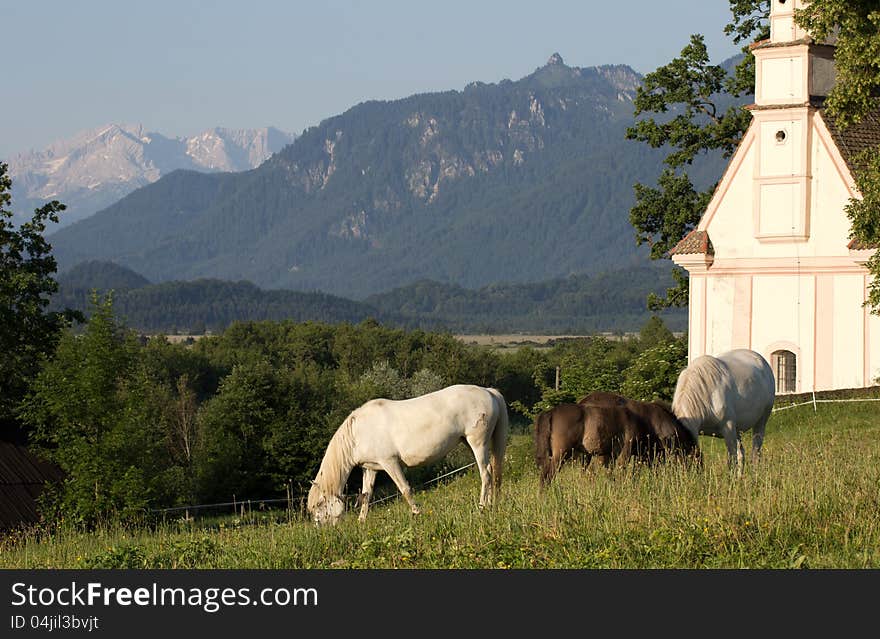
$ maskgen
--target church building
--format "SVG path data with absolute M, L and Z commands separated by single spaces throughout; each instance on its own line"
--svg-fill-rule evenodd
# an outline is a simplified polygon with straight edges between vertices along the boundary
M 871 386 L 880 374 L 880 320 L 865 304 L 870 278 L 865 263 L 872 251 L 850 240 L 850 223 L 844 208 L 857 193 L 852 173 L 857 155 L 866 148 L 880 145 L 880 113 L 874 112 L 855 125 L 839 130 L 822 105 L 835 80 L 833 41 L 816 42 L 794 22 L 794 10 L 803 6 L 806 0 L 771 0 L 770 39 L 751 45 L 756 65 L 755 105 L 749 106 L 753 119 L 699 223 L 670 253 L 674 262 L 689 271 L 689 360 L 704 354 L 716 355 L 733 348 L 750 348 L 764 355 L 775 373 L 778 394 Z

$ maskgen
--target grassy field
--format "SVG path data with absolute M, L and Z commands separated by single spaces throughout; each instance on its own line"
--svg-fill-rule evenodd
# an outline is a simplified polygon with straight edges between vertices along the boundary
M 675 466 L 606 472 L 565 467 L 545 494 L 540 494 L 529 435 L 513 435 L 508 451 L 502 499 L 495 508 L 482 513 L 477 509 L 478 478 L 474 470 L 417 493 L 423 514 L 414 518 L 399 499 L 374 506 L 364 525 L 349 511 L 337 527 L 317 528 L 298 515 L 258 513 L 250 524 L 233 518 L 208 522 L 170 521 L 150 530 L 110 527 L 93 532 L 82 532 L 62 527 L 52 533 L 23 533 L 0 541 L 0 568 L 559 568 L 880 568 L 880 403 L 847 403 L 800 407 L 776 413 L 769 423 L 761 466 L 749 466 L 739 482 L 728 473 L 724 448 L 720 440 L 700 438 L 706 461 L 702 472 Z

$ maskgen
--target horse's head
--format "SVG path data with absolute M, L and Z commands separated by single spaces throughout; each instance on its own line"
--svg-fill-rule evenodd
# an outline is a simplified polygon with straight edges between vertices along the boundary
M 328 494 L 314 481 L 308 494 L 307 503 L 307 510 L 316 524 L 321 525 L 330 523 L 335 525 L 344 511 L 344 503 L 339 495 Z
M 676 424 L 676 430 L 672 447 L 673 452 L 680 457 L 687 463 L 695 464 L 699 468 L 703 467 L 702 453 L 700 448 L 698 435 L 695 435 L 678 420 L 675 420 Z

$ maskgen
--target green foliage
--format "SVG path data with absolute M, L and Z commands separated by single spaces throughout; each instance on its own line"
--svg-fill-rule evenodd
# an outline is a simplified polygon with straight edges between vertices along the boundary
M 447 386 L 442 376 L 427 368 L 423 368 L 417 371 L 410 377 L 404 377 L 394 368 L 390 366 L 387 360 L 381 360 L 376 362 L 356 380 L 349 387 L 348 391 L 354 400 L 362 403 L 374 398 L 385 398 L 397 400 L 411 398 L 435 391 Z
M 52 352 L 58 339 L 59 330 L 65 323 L 65 319 L 79 318 L 77 314 L 47 311 L 47 306 L 58 285 L 53 276 L 56 270 L 56 262 L 51 252 L 51 247 L 44 237 L 47 223 L 58 222 L 58 215 L 66 207 L 57 201 L 52 201 L 34 211 L 32 218 L 15 228 L 12 211 L 6 208 L 11 205 L 11 183 L 7 164 L 0 162 L 0 435 L 7 437 L 14 435 L 18 425 L 15 416 L 18 405 L 24 397 L 30 380 L 36 375 L 41 359 Z
M 148 508 L 192 501 L 196 495 L 194 454 L 197 444 L 196 414 L 199 400 L 216 391 L 218 372 L 214 366 L 198 353 L 157 339 L 144 345 L 114 317 L 111 297 L 100 299 L 95 295 L 90 319 L 81 334 L 64 331 L 53 357 L 45 361 L 22 408 L 22 418 L 33 430 L 33 439 L 47 457 L 58 464 L 66 473 L 66 480 L 46 497 L 46 510 L 72 521 L 89 524 L 108 519 L 136 519 L 145 516 Z
M 311 363 L 277 368 L 264 361 L 238 365 L 224 378 L 216 395 L 206 402 L 200 413 L 197 457 L 199 496 L 210 501 L 225 501 L 234 496 L 240 500 L 255 495 L 279 495 L 291 483 L 298 487 L 306 485 L 316 469 L 330 436 L 337 425 L 331 422 L 336 396 L 332 374 Z
M 136 365 L 138 345 L 130 334 L 123 332 L 112 316 L 112 300 L 95 300 L 95 310 L 82 336 L 65 333 L 60 341 L 54 358 L 46 362 L 36 379 L 22 412 L 25 422 L 32 427 L 34 441 L 43 447 L 44 453 L 68 474 L 61 491 L 55 497 L 53 507 L 63 515 L 86 522 L 119 515 L 130 518 L 141 512 L 158 490 L 161 472 L 156 473 L 162 422 L 154 396 L 162 391 Z
M 623 372 L 620 393 L 630 398 L 643 401 L 663 400 L 671 403 L 679 374 L 687 365 L 687 336 L 679 339 L 670 339 L 650 346 L 636 356 L 631 363 Z
M 659 317 L 654 315 L 644 324 L 639 333 L 639 337 L 641 344 L 644 348 L 648 348 L 669 342 L 675 338 L 673 334 Z
M 815 38 L 821 41 L 831 37 L 835 38 L 835 64 L 837 80 L 827 99 L 828 111 L 839 125 L 843 127 L 856 123 L 867 113 L 877 108 L 875 99 L 880 82 L 880 11 L 875 0 L 811 0 L 804 8 L 796 11 L 795 20 Z
M 696 226 L 712 195 L 719 171 L 708 188 L 698 191 L 693 182 L 694 160 L 717 154 L 729 159 L 752 119 L 740 99 L 754 91 L 754 64 L 749 51 L 731 75 L 722 65 L 711 64 L 702 34 L 693 35 L 678 57 L 644 77 L 634 103 L 636 116 L 652 112 L 659 117 L 642 118 L 626 131 L 626 138 L 645 143 L 654 148 L 668 150 L 656 188 L 639 183 L 635 184 L 636 202 L 630 212 L 630 221 L 635 229 L 637 244 L 647 243 L 651 248 L 651 259 L 664 259 L 677 242 Z M 737 42 L 762 39 L 768 32 L 769 1 L 765 0 L 729 0 L 733 19 L 724 30 Z M 676 285 L 668 289 L 664 299 L 653 293 L 649 296 L 649 307 L 655 310 L 671 306 L 687 306 L 687 278 L 678 270 L 674 276 Z
M 639 336 L 616 339 L 599 336 L 566 340 L 556 345 L 541 359 L 533 363 L 533 377 L 535 385 L 540 391 L 540 398 L 529 405 L 518 398 L 511 405 L 512 409 L 532 420 L 542 411 L 564 402 L 574 402 L 595 391 L 605 391 L 617 393 L 642 401 L 671 400 L 678 375 L 687 363 L 687 336 L 676 338 L 656 315 L 643 326 Z M 558 367 L 560 385 L 556 388 L 556 371 Z
M 720 65 L 711 65 L 703 36 L 693 35 L 689 44 L 682 49 L 679 57 L 645 76 L 635 99 L 636 115 L 644 113 L 668 113 L 673 106 L 677 107 L 669 119 L 659 122 L 652 118 L 640 120 L 626 132 L 628 138 L 644 142 L 655 148 L 668 146 L 674 149 L 663 162 L 673 169 L 693 162 L 697 155 L 715 149 L 722 151 L 725 157 L 729 157 L 734 151 L 750 114 L 739 106 L 731 106 L 724 112 L 717 103 L 719 94 L 730 86 L 730 81 L 726 70 Z
M 125 545 L 118 547 L 111 547 L 104 551 L 86 559 L 83 563 L 83 568 L 88 569 L 143 569 L 147 567 L 147 560 L 143 548 L 136 545 Z

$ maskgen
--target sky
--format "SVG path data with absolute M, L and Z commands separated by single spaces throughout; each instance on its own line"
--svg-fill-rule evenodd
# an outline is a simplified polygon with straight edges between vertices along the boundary
M 730 16 L 728 0 L 431 0 L 246 0 L 151 0 L 147 2 L 92 0 L 0 0 L 0 41 L 3 45 L 3 71 L 0 75 L 0 160 L 106 124 L 137 124 L 168 136 L 189 136 L 215 126 L 246 128 L 273 126 L 297 134 L 366 100 L 396 100 L 413 94 L 463 88 L 473 80 L 490 83 L 527 76 L 557 51 L 569 66 L 628 64 L 640 73 L 648 73 L 677 55 L 693 33 L 704 34 L 712 61 L 719 62 L 740 51 L 722 31 Z

